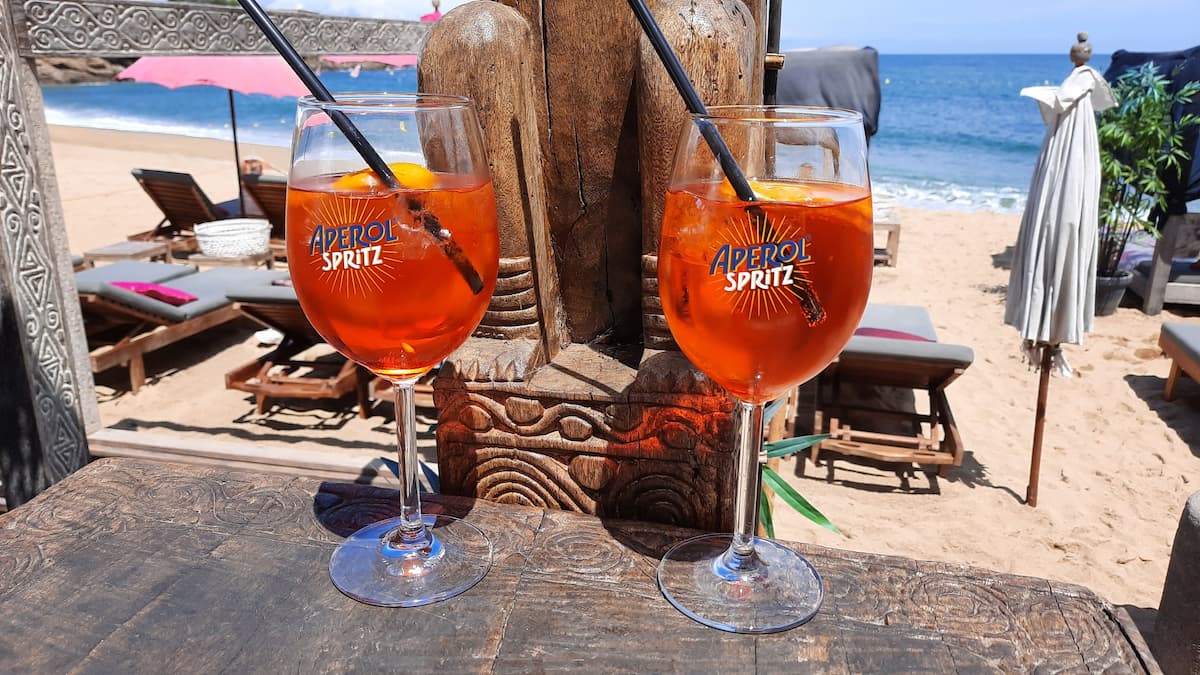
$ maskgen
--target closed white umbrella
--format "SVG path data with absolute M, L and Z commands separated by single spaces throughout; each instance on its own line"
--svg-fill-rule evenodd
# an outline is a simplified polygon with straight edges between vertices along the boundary
M 1067 375 L 1070 371 L 1058 347 L 1063 343 L 1079 344 L 1093 323 L 1100 180 L 1100 164 L 1095 113 L 1116 105 L 1110 89 L 1100 72 L 1085 65 L 1091 51 L 1082 32 L 1070 55 L 1076 67 L 1059 87 L 1029 87 L 1019 93 L 1037 101 L 1047 129 L 1031 185 L 1016 245 L 1006 299 L 1005 322 L 1019 330 L 1031 362 L 1040 359 L 1040 378 L 1027 505 L 1036 506 L 1038 477 L 1048 384 L 1052 367 Z

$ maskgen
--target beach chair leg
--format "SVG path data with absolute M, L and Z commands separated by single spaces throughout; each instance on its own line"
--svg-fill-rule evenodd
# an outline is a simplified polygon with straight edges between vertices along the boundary
M 940 478 L 946 478 L 948 474 L 949 464 L 940 464 L 937 471 L 937 476 Z
M 357 415 L 362 419 L 367 419 L 369 415 L 370 395 L 370 384 L 373 378 L 370 372 L 359 366 L 356 370 L 356 397 L 359 410 Z
M 131 358 L 129 362 L 130 387 L 131 393 L 136 394 L 145 383 L 145 369 L 143 357 L 141 353 L 136 353 Z
M 265 394 L 258 393 L 260 394 L 256 394 L 256 415 L 263 415 L 265 411 L 266 407 L 267 398 Z
M 1163 396 L 1166 401 L 1172 401 L 1175 397 L 1175 390 L 1182 370 L 1177 361 L 1172 360 L 1171 370 L 1165 387 Z

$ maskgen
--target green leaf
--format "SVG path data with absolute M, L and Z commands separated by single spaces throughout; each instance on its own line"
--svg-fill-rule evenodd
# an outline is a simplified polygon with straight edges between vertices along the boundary
M 779 474 L 765 466 L 761 468 L 763 480 L 776 494 L 782 500 L 801 515 L 820 526 L 840 535 L 840 530 L 825 516 L 788 484 Z
M 768 458 L 775 458 L 784 457 L 805 450 L 822 441 L 830 438 L 830 434 L 821 434 L 789 438 L 763 444 L 762 448 L 766 453 Z
M 759 520 L 763 527 L 768 537 L 774 539 L 775 533 L 773 522 L 773 518 L 770 501 L 765 491 L 760 491 L 760 497 Z

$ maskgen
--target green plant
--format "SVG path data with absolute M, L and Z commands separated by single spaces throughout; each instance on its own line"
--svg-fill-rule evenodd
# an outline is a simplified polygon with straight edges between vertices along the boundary
M 1112 89 L 1117 105 L 1099 114 L 1097 131 L 1100 149 L 1101 184 L 1097 276 L 1116 277 L 1120 259 L 1131 236 L 1138 231 L 1159 236 L 1154 217 L 1165 209 L 1167 194 L 1164 178 L 1170 172 L 1179 172 L 1189 155 L 1183 144 L 1183 129 L 1200 123 L 1195 115 L 1184 115 L 1177 123 L 1171 115 L 1175 106 L 1188 103 L 1200 90 L 1200 82 L 1190 82 L 1173 92 L 1169 91 L 1169 81 L 1151 62 L 1119 76 Z
M 841 534 L 840 530 L 823 514 L 792 487 L 774 470 L 762 463 L 760 467 L 763 485 L 771 489 L 785 503 L 804 517 L 830 531 Z M 766 458 L 780 458 L 800 452 L 828 438 L 828 433 L 783 439 L 762 444 Z M 768 537 L 775 538 L 772 505 L 765 491 L 760 491 L 759 520 Z M 787 399 L 781 399 L 769 405 L 765 411 L 764 418 L 767 422 L 783 407 Z

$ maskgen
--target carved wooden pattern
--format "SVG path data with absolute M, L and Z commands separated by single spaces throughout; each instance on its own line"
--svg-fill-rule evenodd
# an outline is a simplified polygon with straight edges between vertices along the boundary
M 41 94 L 29 64 L 17 54 L 15 34 L 8 5 L 0 5 L 0 144 L 0 255 L 4 258 L 0 268 L 7 276 L 3 284 L 19 317 L 20 347 L 24 354 L 27 381 L 35 411 L 40 461 L 25 468 L 28 484 L 40 489 L 82 466 L 88 458 L 76 371 L 76 353 L 86 353 L 82 332 L 71 327 L 70 317 L 79 313 L 73 285 L 56 262 L 67 257 L 53 168 L 47 157 L 49 145 L 42 113 Z M 15 495 L 18 502 L 33 495 Z M 90 378 L 84 392 L 91 394 Z
M 539 315 L 531 257 L 505 258 L 500 259 L 499 273 L 494 293 L 488 308 L 475 334 L 479 336 L 505 339 L 524 338 L 536 339 L 540 336 Z
M 670 607 L 656 588 L 655 571 L 663 551 L 695 530 L 439 496 L 425 498 L 426 510 L 467 517 L 494 541 L 494 565 L 484 582 L 457 598 L 418 609 L 382 610 L 347 600 L 328 582 L 328 556 L 344 534 L 398 512 L 396 492 L 373 487 L 120 458 L 95 462 L 25 506 L 0 517 L 0 602 L 6 621 L 0 635 L 0 672 L 274 672 L 284 663 L 299 671 L 394 670 L 398 662 L 413 671 L 488 672 L 579 669 L 601 663 L 605 669 L 640 672 L 740 670 L 774 672 L 1083 672 L 1134 673 L 1158 672 L 1141 637 L 1123 630 L 1119 611 L 1084 588 L 974 568 L 796 544 L 824 576 L 827 601 L 815 620 L 801 628 L 765 637 L 724 633 L 699 625 Z
M 680 400 L 665 404 L 650 396 L 627 402 L 553 399 L 543 393 L 538 399 L 494 391 L 438 391 L 434 394 L 441 411 L 437 428 L 441 488 L 449 494 L 463 494 L 506 503 L 568 510 L 595 515 L 701 527 L 716 530 L 730 526 L 729 510 L 733 495 L 733 472 L 728 470 L 731 415 L 720 407 L 723 398 L 701 399 L 700 409 L 685 407 Z
M 226 53 L 276 53 L 241 8 L 186 3 L 107 0 L 8 0 L 17 10 L 18 27 L 23 35 L 19 45 L 23 55 L 128 57 L 158 54 L 171 55 L 191 53 L 221 54 Z M 270 12 L 272 17 L 301 53 L 307 55 L 350 53 L 415 53 L 428 30 L 428 25 L 410 21 L 369 20 L 296 12 Z
M 658 254 L 647 254 L 642 256 L 642 298 L 644 342 L 646 347 L 661 350 L 677 350 L 678 347 L 671 334 L 663 311 L 661 298 L 659 293 L 658 270 Z

